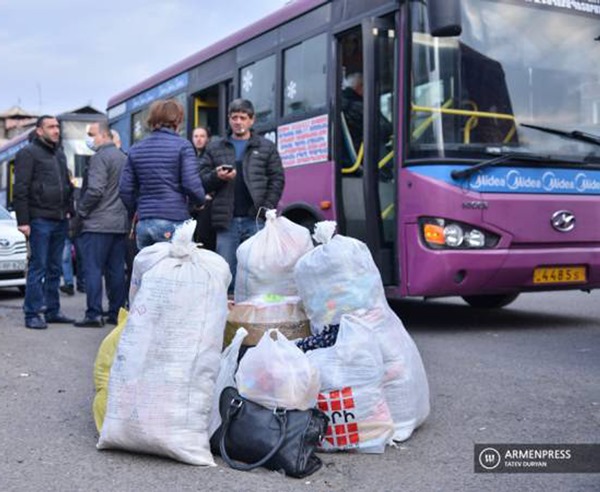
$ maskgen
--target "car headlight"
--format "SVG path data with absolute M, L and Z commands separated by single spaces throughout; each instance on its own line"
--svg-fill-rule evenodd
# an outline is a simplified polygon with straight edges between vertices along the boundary
M 423 240 L 426 245 L 433 249 L 482 249 L 495 247 L 499 243 L 500 236 L 491 232 L 483 230 L 461 222 L 440 218 L 421 218 L 419 221 Z

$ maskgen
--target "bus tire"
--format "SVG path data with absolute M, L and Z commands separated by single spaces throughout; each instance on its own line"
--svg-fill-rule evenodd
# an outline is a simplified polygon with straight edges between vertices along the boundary
M 311 236 L 314 232 L 315 225 L 317 221 L 312 217 L 308 217 L 308 216 L 299 222 L 299 226 L 300 225 L 308 229 L 311 234 Z
M 495 309 L 504 307 L 513 302 L 519 295 L 519 293 L 513 293 L 509 294 L 483 295 L 462 296 L 463 300 L 468 303 L 471 307 L 487 309 Z
M 308 229 L 311 235 L 314 233 L 314 229 L 315 225 L 320 219 L 316 218 L 314 214 L 308 210 L 296 208 L 294 209 L 286 210 L 283 214 L 283 216 L 295 223 L 299 225 Z

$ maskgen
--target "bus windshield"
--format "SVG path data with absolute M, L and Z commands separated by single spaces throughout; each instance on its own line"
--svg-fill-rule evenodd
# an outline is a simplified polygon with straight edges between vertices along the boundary
M 459 37 L 435 38 L 428 33 L 427 11 L 422 3 L 414 3 L 411 11 L 412 27 L 411 111 L 409 159 L 432 157 L 481 158 L 482 154 L 514 152 L 550 156 L 570 162 L 600 163 L 600 15 L 600 4 L 593 2 L 567 2 L 558 7 L 528 0 L 463 0 L 462 5 L 462 33 Z

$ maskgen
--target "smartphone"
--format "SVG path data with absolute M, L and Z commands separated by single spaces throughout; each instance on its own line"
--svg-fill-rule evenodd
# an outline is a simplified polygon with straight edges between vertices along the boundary
M 221 167 L 224 171 L 229 172 L 233 171 L 233 166 L 229 165 L 222 165 Z

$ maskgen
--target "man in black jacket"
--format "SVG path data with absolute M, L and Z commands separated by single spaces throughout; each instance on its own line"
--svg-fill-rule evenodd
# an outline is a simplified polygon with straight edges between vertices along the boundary
M 66 157 L 60 145 L 60 125 L 55 117 L 44 115 L 37 120 L 34 139 L 16 155 L 14 193 L 14 207 L 17 215 L 18 229 L 28 238 L 30 253 L 26 285 L 26 293 L 24 303 L 25 327 L 35 329 L 45 329 L 48 323 L 70 323 L 74 321 L 60 313 L 59 287 L 62 268 L 62 254 L 68 229 L 68 213 L 70 206 L 72 187 L 68 175 Z M 45 314 L 45 319 L 40 315 Z
M 265 210 L 276 208 L 283 192 L 285 180 L 281 160 L 274 143 L 253 133 L 251 129 L 254 122 L 254 107 L 250 101 L 243 99 L 237 99 L 231 102 L 228 109 L 230 132 L 227 137 L 210 142 L 201 160 L 200 169 L 201 177 L 207 193 L 215 193 L 211 206 L 211 221 L 217 235 L 216 251 L 229 263 L 233 278 L 230 290 L 233 286 L 237 266 L 236 253 L 239 244 L 256 233 L 262 225 L 263 221 L 257 227 L 257 217 L 264 217 Z
M 103 296 L 102 281 L 103 273 L 106 278 L 106 287 L 109 306 L 107 321 L 111 324 L 117 324 L 118 310 L 125 304 L 126 294 L 125 269 L 127 247 L 126 240 L 129 229 L 128 212 L 119 196 L 119 183 L 122 171 L 127 159 L 126 155 L 117 148 L 113 141 L 113 136 L 107 122 L 103 121 L 89 125 L 86 145 L 97 152 L 91 157 L 87 173 L 85 187 L 77 207 L 77 213 L 81 220 L 81 235 L 79 239 L 83 257 L 87 304 L 85 317 L 74 324 L 79 327 L 101 327 L 105 324 L 102 315 L 102 300 Z

